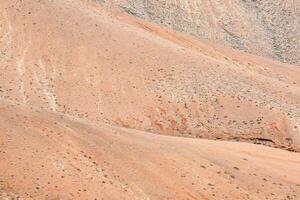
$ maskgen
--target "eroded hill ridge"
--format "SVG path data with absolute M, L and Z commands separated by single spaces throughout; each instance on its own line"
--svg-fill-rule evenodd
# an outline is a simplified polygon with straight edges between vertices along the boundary
M 175 30 L 190 34 L 204 40 L 220 44 L 254 54 L 267 57 L 292 64 L 300 65 L 300 31 L 300 5 L 299 1 L 289 0 L 225 0 L 221 1 L 209 0 L 171 0 L 167 1 L 161 0 L 120 0 L 114 1 L 106 0 L 95 0 L 109 7 L 117 7 L 132 15 L 137 16 L 143 19 L 157 23 Z

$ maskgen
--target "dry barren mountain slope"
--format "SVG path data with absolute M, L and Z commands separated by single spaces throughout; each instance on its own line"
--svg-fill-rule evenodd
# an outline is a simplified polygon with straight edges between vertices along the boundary
M 25 106 L 20 106 L 0 101 L 0 198 L 7 199 L 7 197 L 25 199 L 128 199 L 132 200 L 151 199 L 229 199 L 253 200 L 262 199 L 300 199 L 300 158 L 299 154 L 277 149 L 250 144 L 192 139 L 158 135 L 126 129 L 121 129 L 92 123 L 53 112 L 48 112 L 44 110 L 29 109 Z
M 295 151 L 299 151 L 300 123 L 300 67 L 279 63 L 212 45 L 203 43 L 184 35 L 166 30 L 159 27 L 125 15 L 105 12 L 98 4 L 93 4 L 86 1 L 56 0 L 50 1 L 42 0 L 20 1 L 1 0 L 0 9 L 0 57 L 0 98 L 87 119 L 93 121 L 164 134 L 204 138 L 253 142 Z
M 1 0 L 0 7 L 0 199 L 7 199 L 163 199 L 252 199 L 277 199 L 296 200 L 300 198 L 300 157 L 298 153 L 283 150 L 300 151 L 300 68 L 201 42 L 189 36 L 174 32 L 114 10 L 109 11 L 93 1 L 79 0 L 39 0 L 21 1 Z M 238 142 L 204 140 L 197 138 L 233 140 Z M 246 143 L 242 141 L 263 144 L 281 149 Z
M 185 32 L 206 40 L 229 46 L 240 50 L 294 64 L 300 65 L 300 1 L 294 0 L 197 0 L 122 0 L 95 0 L 98 2 L 105 2 L 109 7 L 113 6 L 117 6 L 124 10 L 128 13 L 142 18 L 151 21 L 158 23 L 175 30 Z

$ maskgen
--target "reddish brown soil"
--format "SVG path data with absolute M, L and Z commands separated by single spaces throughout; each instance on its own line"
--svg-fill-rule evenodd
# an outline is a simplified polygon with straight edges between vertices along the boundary
M 300 165 L 299 154 L 282 150 L 300 151 L 300 68 L 202 42 L 193 38 L 117 12 L 104 10 L 97 4 L 82 0 L 40 0 L 20 1 L 2 0 L 0 6 L 0 186 L 3 198 L 16 196 L 37 199 L 139 199 L 300 199 L 299 189 Z M 277 149 L 242 142 L 252 143 L 281 148 Z M 204 139 L 216 139 L 224 141 L 210 141 Z
M 121 15 L 115 12 L 107 13 L 96 4 L 90 4 L 83 1 L 20 1 L 16 3 L 5 0 L 1 5 L 1 32 L 0 89 L 1 98 L 88 119 L 95 122 L 104 122 L 109 124 L 170 135 L 253 142 L 295 151 L 299 151 L 300 115 L 300 68 L 237 52 L 214 45 L 206 44 L 184 35 L 173 32 L 128 16 Z
M 25 199 L 146 199 L 251 199 L 298 199 L 300 195 L 300 154 L 252 144 L 194 139 L 158 135 L 122 128 L 111 127 L 56 113 L 42 110 L 31 110 L 23 106 L 17 106 L 9 103 L 1 102 L 0 129 L 0 197 L 17 197 Z

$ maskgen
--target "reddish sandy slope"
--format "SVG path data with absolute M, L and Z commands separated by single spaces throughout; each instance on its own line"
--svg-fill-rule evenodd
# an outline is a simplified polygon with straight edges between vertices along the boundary
M 195 39 L 113 11 L 104 11 L 99 5 L 83 0 L 1 0 L 0 7 L 0 191 L 3 198 L 17 196 L 28 199 L 219 199 L 300 199 L 300 158 L 298 153 L 281 150 L 300 151 L 300 68 L 201 42 Z M 240 142 L 256 143 L 281 148 L 277 149 Z M 231 140 L 241 142 L 211 141 L 205 139 Z
M 19 197 L 25 199 L 146 199 L 230 199 L 288 199 L 300 199 L 300 154 L 252 144 L 205 140 L 157 135 L 149 133 L 94 124 L 87 121 L 56 113 L 39 110 L 30 110 L 23 106 L 18 106 L 1 101 L 0 130 L 0 197 Z
M 282 64 L 215 46 L 202 43 L 196 40 L 126 16 L 105 12 L 97 5 L 83 1 L 59 0 L 49 1 L 42 0 L 20 1 L 1 0 L 1 14 L 0 45 L 1 49 L 0 70 L 0 94 L 1 98 L 64 113 L 98 122 L 105 122 L 110 124 L 164 134 L 216 139 L 254 142 L 287 149 L 294 151 L 299 151 L 300 115 L 300 67 Z

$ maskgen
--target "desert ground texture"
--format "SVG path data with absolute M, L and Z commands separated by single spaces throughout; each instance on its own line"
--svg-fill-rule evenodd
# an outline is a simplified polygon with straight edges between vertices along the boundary
M 256 9 L 260 10 L 259 16 L 271 16 L 289 21 L 289 24 L 271 25 L 276 31 L 261 25 L 250 16 L 252 11 L 244 15 L 245 10 L 235 5 L 254 6 L 253 2 L 232 0 L 220 1 L 175 1 L 159 6 L 163 1 L 148 1 L 146 5 L 137 1 L 44 0 L 0 0 L 0 199 L 176 199 L 241 199 L 300 200 L 300 97 L 299 36 L 299 18 L 298 1 L 263 1 L 257 1 Z M 252 26 L 246 19 L 238 31 L 251 27 L 258 31 L 239 36 L 246 48 L 237 47 L 233 41 L 218 29 L 224 28 L 216 18 L 210 19 L 212 10 L 217 14 L 225 9 L 224 15 L 240 20 L 237 16 L 242 15 L 258 27 Z M 174 8 L 180 8 L 183 22 L 174 17 Z M 193 21 L 185 31 L 180 23 L 186 24 L 185 17 Z M 172 21 L 167 26 L 165 20 L 157 21 L 158 15 Z M 202 20 L 204 24 L 195 27 L 202 15 L 207 17 Z M 283 35 L 288 32 L 292 41 L 287 42 Z M 209 12 L 202 14 L 203 6 L 209 6 Z M 274 40 L 280 45 L 274 52 Z M 274 9 L 273 4 L 285 10 Z M 163 14 L 168 9 L 172 15 Z M 199 18 L 193 17 L 196 13 L 200 13 Z M 197 27 L 197 35 L 192 31 Z

